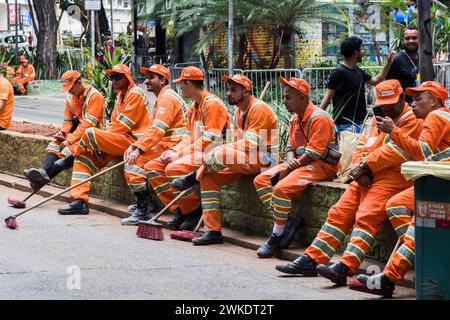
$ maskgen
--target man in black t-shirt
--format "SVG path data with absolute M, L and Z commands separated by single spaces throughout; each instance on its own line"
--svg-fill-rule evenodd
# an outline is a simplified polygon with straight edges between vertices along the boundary
M 367 112 L 366 108 L 365 93 L 365 83 L 375 85 L 384 80 L 393 61 L 394 53 L 391 49 L 387 56 L 387 63 L 381 72 L 375 76 L 370 76 L 356 65 L 362 61 L 363 53 L 362 46 L 362 40 L 356 37 L 350 37 L 344 39 L 341 44 L 340 50 L 344 58 L 344 62 L 332 71 L 329 79 L 325 96 L 320 106 L 324 111 L 332 100 L 333 104 L 333 114 L 339 113 L 335 120 L 337 126 L 339 131 L 347 130 L 355 132 L 360 132 L 365 117 Z
M 397 79 L 400 83 L 404 91 L 405 91 L 407 87 L 415 87 L 419 85 L 418 79 L 419 67 L 419 61 L 418 48 L 419 44 L 418 39 L 418 28 L 411 26 L 407 26 L 404 31 L 402 43 L 404 50 L 395 55 L 394 60 L 388 73 L 385 79 Z M 409 104 L 413 101 L 411 96 L 407 96 L 406 100 Z

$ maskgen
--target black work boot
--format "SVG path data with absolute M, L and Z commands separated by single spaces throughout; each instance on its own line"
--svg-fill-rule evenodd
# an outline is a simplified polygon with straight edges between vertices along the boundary
M 260 246 L 256 253 L 257 253 L 258 257 L 263 258 L 268 258 L 272 257 L 277 254 L 280 249 L 280 244 L 283 235 L 277 236 L 275 234 L 271 234 L 271 235 L 268 239 L 264 244 Z
M 199 221 L 202 216 L 202 208 L 200 205 L 199 207 L 190 213 L 186 215 L 184 220 L 180 226 L 180 230 L 193 231 L 196 227 Z
M 306 255 L 302 255 L 286 265 L 278 265 L 274 268 L 279 271 L 288 274 L 296 275 L 297 274 L 302 275 L 306 277 L 317 277 L 317 271 L 316 269 L 317 263 Z
M 121 225 L 128 225 L 137 226 L 139 223 L 139 221 L 146 221 L 150 219 L 151 215 L 149 210 L 150 200 L 150 196 L 147 190 L 143 191 L 134 193 L 136 201 L 136 209 L 133 211 L 131 216 L 127 218 L 121 220 Z
M 380 273 L 370 276 L 361 274 L 357 276 L 357 279 L 364 287 L 351 286 L 350 289 L 378 295 L 389 298 L 392 297 L 393 293 L 395 289 L 395 283 L 390 280 L 384 273 Z
M 24 174 L 25 178 L 29 181 L 30 185 L 33 190 L 33 191 L 37 191 L 41 189 L 41 188 L 45 185 L 39 182 L 36 182 L 32 179 L 30 175 L 30 171 L 31 169 L 24 169 Z M 31 168 L 35 170 L 38 170 L 33 168 Z
M 197 171 L 194 171 L 189 174 L 181 178 L 178 178 L 174 179 L 172 183 L 175 189 L 180 190 L 186 190 L 199 183 L 196 179 Z
M 51 179 L 48 175 L 46 171 L 42 168 L 37 169 L 35 168 L 31 168 L 28 173 L 28 175 L 29 179 L 39 185 L 43 186 L 47 184 L 51 181 Z
M 218 244 L 223 243 L 223 239 L 222 235 L 220 231 L 207 231 L 202 237 L 194 239 L 192 239 L 192 243 L 195 245 L 203 245 Z
M 178 208 L 177 208 L 174 214 L 174 217 L 168 222 L 168 226 L 171 228 L 175 230 L 180 230 L 180 227 L 186 218 L 186 215 L 182 214 L 181 210 Z
M 64 207 L 59 209 L 58 212 L 62 215 L 86 215 L 89 213 L 89 209 L 87 204 L 85 201 L 81 200 L 75 200 L 68 205 Z
M 74 163 L 74 159 L 76 159 L 71 155 L 68 156 L 60 159 L 54 162 L 53 167 L 61 171 L 72 168 Z
M 330 280 L 334 283 L 340 286 L 346 286 L 347 282 L 347 276 L 349 269 L 346 265 L 341 262 L 338 262 L 331 265 L 332 266 L 327 266 L 322 264 L 317 266 L 317 270 L 318 274 Z
M 281 249 L 285 249 L 289 247 L 293 241 L 295 236 L 295 235 L 299 229 L 302 221 L 301 217 L 299 216 L 290 215 L 285 225 L 285 228 L 283 233 L 281 236 L 280 245 L 279 245 Z

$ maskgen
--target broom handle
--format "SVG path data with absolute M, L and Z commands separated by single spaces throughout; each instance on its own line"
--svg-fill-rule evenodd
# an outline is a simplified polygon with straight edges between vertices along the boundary
M 152 218 L 150 222 L 154 222 L 163 214 L 177 201 L 182 197 L 189 191 L 193 188 L 190 188 L 183 191 L 178 195 L 167 205 L 159 212 Z
M 265 96 L 268 90 L 270 85 L 270 81 L 268 81 L 265 86 L 259 98 L 259 100 L 262 100 Z
M 202 214 L 201 218 L 200 218 L 198 223 L 196 227 L 193 232 L 195 233 L 199 231 L 199 230 L 202 225 L 203 221 L 203 216 Z
M 82 185 L 87 182 L 91 181 L 99 176 L 104 174 L 123 165 L 126 161 L 121 161 L 121 162 L 117 164 L 102 171 L 101 171 L 87 179 L 83 180 L 78 183 L 63 190 L 54 195 L 47 198 L 28 208 L 17 214 L 12 217 L 16 218 L 25 213 L 43 204 L 48 202 L 61 195 L 69 191 Z
M 23 199 L 22 202 L 25 202 L 40 190 L 38 189 L 39 190 L 35 190 Z
M 392 260 L 395 253 L 397 251 L 401 244 L 401 240 L 399 239 L 398 239 L 396 244 L 389 258 L 387 263 L 385 264 L 388 265 L 391 263 L 391 259 Z

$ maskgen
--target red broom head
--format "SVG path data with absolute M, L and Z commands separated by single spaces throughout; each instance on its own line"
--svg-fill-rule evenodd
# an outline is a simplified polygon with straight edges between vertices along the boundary
M 349 289 L 356 291 L 377 295 L 390 298 L 393 294 L 393 292 L 391 291 L 379 289 L 371 289 L 366 286 L 366 285 L 355 279 L 351 279 L 350 281 L 349 279 L 348 285 Z
M 20 200 L 11 198 L 7 198 L 9 199 L 7 200 L 10 205 L 16 208 L 24 208 L 26 207 L 26 203 Z
M 162 225 L 155 223 L 143 222 L 139 222 L 136 234 L 139 237 L 154 240 L 163 240 L 164 238 Z
M 174 231 L 170 233 L 171 240 L 172 239 L 190 242 L 192 241 L 192 239 L 198 238 L 202 236 L 202 234 L 192 232 L 188 231 Z
M 11 229 L 16 229 L 18 227 L 17 222 L 15 217 L 11 216 L 7 218 L 6 217 L 5 222 L 7 227 Z

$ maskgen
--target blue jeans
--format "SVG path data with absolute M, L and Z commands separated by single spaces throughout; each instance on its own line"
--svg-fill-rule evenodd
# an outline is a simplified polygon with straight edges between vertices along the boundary
M 362 128 L 362 124 L 356 124 L 347 123 L 343 124 L 337 124 L 336 126 L 338 131 L 340 132 L 345 131 L 349 131 L 355 133 L 360 133 Z

